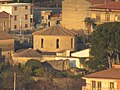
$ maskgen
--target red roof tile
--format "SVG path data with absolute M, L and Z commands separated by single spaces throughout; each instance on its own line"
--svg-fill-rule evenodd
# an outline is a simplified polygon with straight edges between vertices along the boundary
M 98 78 L 103 79 L 120 79 L 120 69 L 116 68 L 112 68 L 112 69 L 105 70 L 94 73 L 86 75 L 85 78 L 95 78 L 100 79 Z
M 120 2 L 113 2 L 115 3 L 111 3 L 98 6 L 91 7 L 91 8 L 102 9 L 109 9 L 120 10 Z
M 0 12 L 0 19 L 3 18 L 9 18 L 9 16 L 10 14 L 4 11 L 2 12 Z

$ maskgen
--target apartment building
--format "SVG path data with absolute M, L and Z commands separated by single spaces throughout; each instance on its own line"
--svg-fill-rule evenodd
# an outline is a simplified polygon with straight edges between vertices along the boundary
M 90 7 L 89 11 L 91 12 L 91 18 L 94 18 L 96 20 L 96 24 L 100 24 L 108 22 L 120 22 L 120 9 L 119 5 L 120 7 L 120 2 L 113 2 L 115 3 L 111 3 L 97 6 Z
M 11 15 L 12 15 L 11 22 L 11 24 L 10 29 L 13 30 L 21 30 L 19 29 L 24 30 L 31 29 L 31 22 L 33 18 L 30 16 L 32 16 L 31 11 L 31 4 L 29 3 L 11 3 L 7 4 L 2 4 L 0 7 L 0 11 L 5 11 Z
M 84 29 L 85 31 L 86 27 L 85 23 L 84 21 L 86 17 L 91 17 L 91 12 L 89 12 L 89 7 L 96 6 L 100 5 L 107 4 L 120 1 L 120 0 L 66 0 L 62 1 L 62 25 L 67 28 L 70 29 L 76 29 L 74 30 Z
M 87 80 L 86 81 L 86 83 L 85 81 L 86 85 L 82 87 L 82 90 L 120 90 L 120 65 L 114 65 L 113 68 L 101 71 L 95 73 L 89 74 L 83 77 L 83 79 Z

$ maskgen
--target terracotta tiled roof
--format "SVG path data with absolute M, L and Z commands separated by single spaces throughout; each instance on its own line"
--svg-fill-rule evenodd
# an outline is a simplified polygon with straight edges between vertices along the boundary
M 50 35 L 63 36 L 73 36 L 77 35 L 77 33 L 71 30 L 65 28 L 61 26 L 57 25 L 58 26 L 53 26 L 46 28 L 45 29 L 34 32 L 33 35 Z
M 95 5 L 96 4 L 105 4 L 115 2 L 112 0 L 88 0 L 91 4 Z M 120 1 L 120 0 L 117 0 L 119 1 Z
M 16 53 L 12 56 L 16 57 L 36 57 L 40 58 L 41 56 L 41 54 L 31 48 L 27 49 Z
M 91 8 L 104 9 L 111 9 L 120 10 L 120 2 L 113 2 L 115 3 L 111 3 L 98 6 L 91 7 Z
M 105 70 L 94 73 L 86 75 L 85 78 L 94 78 L 107 79 L 120 79 L 120 68 L 113 68 L 111 69 Z
M 8 18 L 12 16 L 8 13 L 4 11 L 2 12 L 0 12 L 0 19 L 3 18 Z
M 4 31 L 0 31 L 0 40 L 10 39 L 14 39 L 11 35 Z

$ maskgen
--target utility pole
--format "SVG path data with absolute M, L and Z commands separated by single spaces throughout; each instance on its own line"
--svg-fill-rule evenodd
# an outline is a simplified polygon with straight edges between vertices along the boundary
M 14 72 L 14 90 L 16 90 L 16 72 Z

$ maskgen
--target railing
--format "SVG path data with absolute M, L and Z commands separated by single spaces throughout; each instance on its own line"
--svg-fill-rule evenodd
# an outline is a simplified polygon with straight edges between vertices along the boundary
M 105 87 L 101 88 L 95 88 L 83 86 L 82 89 L 83 90 L 119 90 L 116 88 L 103 88 Z

